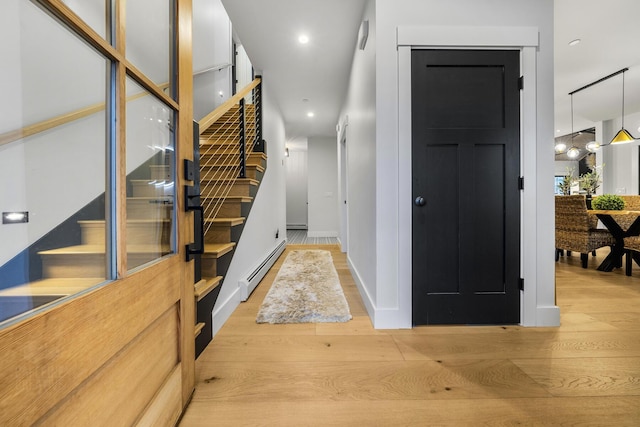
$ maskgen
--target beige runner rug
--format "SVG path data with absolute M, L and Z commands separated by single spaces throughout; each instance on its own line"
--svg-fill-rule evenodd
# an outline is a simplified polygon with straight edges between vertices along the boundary
M 296 250 L 289 253 L 277 275 L 259 310 L 256 322 L 277 324 L 289 323 L 346 322 L 351 319 L 351 314 L 329 251 L 323 250 Z

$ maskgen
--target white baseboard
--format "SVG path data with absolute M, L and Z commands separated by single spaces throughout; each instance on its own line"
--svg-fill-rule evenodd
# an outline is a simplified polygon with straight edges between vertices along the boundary
M 312 238 L 332 237 L 330 238 L 338 237 L 338 232 L 336 231 L 308 231 L 307 233 L 307 237 Z
M 549 327 L 560 326 L 560 310 L 558 306 L 547 306 L 545 307 L 537 307 L 537 316 L 536 327 Z
M 411 329 L 412 325 L 406 323 L 406 316 L 403 316 L 400 312 L 399 308 L 387 308 L 383 309 L 377 308 L 375 304 L 363 283 L 361 276 L 347 255 L 347 262 L 368 314 L 375 329 Z
M 240 292 L 239 286 L 224 302 L 217 302 L 215 307 L 216 307 L 212 313 L 212 336 L 215 336 L 218 331 L 224 324 L 235 310 L 241 303 Z
M 261 261 L 251 268 L 247 273 L 243 275 L 243 279 L 239 280 L 240 295 L 241 301 L 246 301 L 255 288 L 273 265 L 286 248 L 287 240 L 283 239 L 270 251 L 266 255 L 262 257 Z
M 306 224 L 287 224 L 286 228 L 292 230 L 307 230 L 307 228 L 308 228 Z
M 374 324 L 375 314 L 375 305 L 364 285 L 361 277 L 359 273 L 353 264 L 348 254 L 347 255 L 347 260 L 348 266 L 353 277 L 368 314 L 373 324 Z

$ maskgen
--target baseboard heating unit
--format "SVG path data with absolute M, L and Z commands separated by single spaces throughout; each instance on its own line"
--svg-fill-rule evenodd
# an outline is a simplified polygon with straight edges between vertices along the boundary
M 247 274 L 244 279 L 239 280 L 240 296 L 242 301 L 246 301 L 250 295 L 278 258 L 286 248 L 286 239 L 278 244 L 267 256 L 264 260 Z

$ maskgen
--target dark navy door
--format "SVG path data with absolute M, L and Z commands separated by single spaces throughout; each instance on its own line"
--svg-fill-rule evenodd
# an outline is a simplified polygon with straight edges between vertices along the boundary
M 412 55 L 412 168 L 413 214 L 412 218 L 413 306 L 413 324 L 518 324 L 520 317 L 520 294 L 519 290 L 520 264 L 520 122 L 519 51 L 449 50 L 413 50 Z

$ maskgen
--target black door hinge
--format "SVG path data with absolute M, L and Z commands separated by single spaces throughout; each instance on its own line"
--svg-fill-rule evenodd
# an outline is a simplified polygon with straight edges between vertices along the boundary
M 523 178 L 522 176 L 518 178 L 518 189 L 520 190 L 524 190 L 524 176 Z
M 518 281 L 519 290 L 523 291 L 524 289 L 524 280 L 523 278 L 519 278 Z
M 521 75 L 518 79 L 518 88 L 519 90 L 523 90 L 524 86 L 524 77 L 522 76 Z

